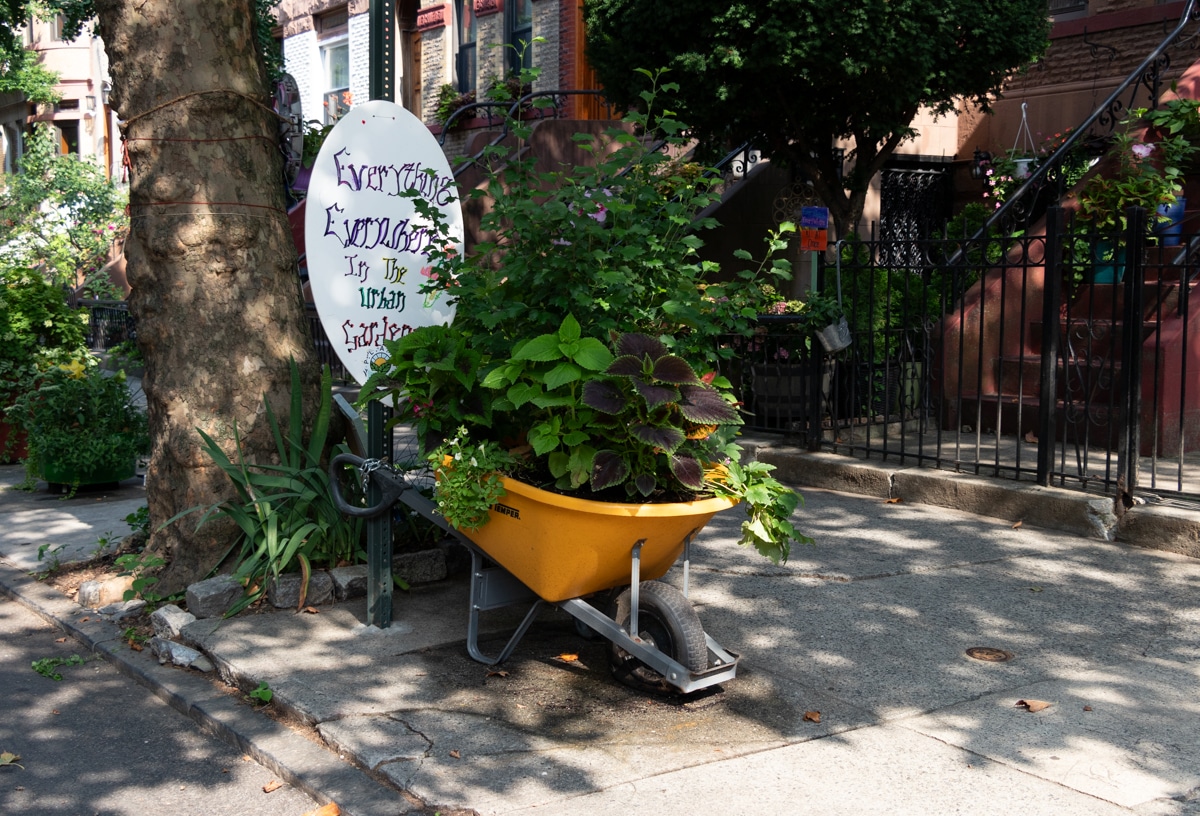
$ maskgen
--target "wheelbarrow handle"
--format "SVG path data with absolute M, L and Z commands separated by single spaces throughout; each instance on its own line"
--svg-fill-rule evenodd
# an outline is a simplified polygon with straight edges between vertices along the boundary
M 373 480 L 380 489 L 381 499 L 376 505 L 365 507 L 357 507 L 348 503 L 342 495 L 339 478 L 343 466 L 348 464 L 361 471 L 367 460 L 354 454 L 341 453 L 334 456 L 330 462 L 328 474 L 332 497 L 337 509 L 346 515 L 363 518 L 375 517 L 389 510 L 408 486 L 404 479 L 385 467 L 378 467 L 369 471 L 369 478 Z

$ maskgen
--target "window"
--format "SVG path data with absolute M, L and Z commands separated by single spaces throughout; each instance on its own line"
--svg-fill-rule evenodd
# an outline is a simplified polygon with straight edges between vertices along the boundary
M 515 74 L 523 68 L 532 68 L 533 11 L 532 0 L 510 0 L 506 9 L 506 25 L 507 31 L 506 42 L 512 46 L 508 51 L 508 66 Z
M 344 7 L 317 17 L 316 24 L 322 69 L 324 112 L 324 124 L 332 124 L 341 118 L 350 107 L 352 101 L 349 93 L 350 79 L 348 29 L 348 10 Z
M 79 155 L 79 120 L 61 120 L 54 123 L 59 140 L 59 153 L 66 155 Z
M 50 38 L 51 41 L 63 41 L 64 16 L 60 13 L 55 15 L 49 22 Z
M 476 86 L 477 55 L 476 50 L 477 28 L 473 0 L 455 0 L 456 30 L 458 45 L 456 60 L 457 88 L 461 94 L 474 90 Z
M 1048 6 L 1049 16 L 1054 17 L 1069 14 L 1076 14 L 1087 11 L 1087 0 L 1049 0 Z

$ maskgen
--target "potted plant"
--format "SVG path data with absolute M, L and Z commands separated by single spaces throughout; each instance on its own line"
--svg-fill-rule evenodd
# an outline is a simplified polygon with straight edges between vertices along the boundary
M 480 540 L 499 528 L 516 494 L 535 492 L 537 502 L 561 508 L 562 500 L 623 508 L 614 512 L 643 520 L 673 504 L 683 513 L 706 515 L 741 501 L 748 511 L 741 540 L 775 561 L 786 559 L 792 540 L 805 540 L 789 522 L 799 497 L 770 476 L 770 465 L 743 462 L 733 438 L 741 421 L 729 382 L 715 373 L 722 335 L 751 335 L 755 310 L 745 294 L 763 277 L 787 276 L 787 263 L 771 256 L 786 244 L 778 234 L 769 236 L 767 257 L 733 276 L 744 288 L 706 282 L 715 267 L 697 260 L 699 212 L 716 197 L 706 180 L 681 174 L 671 152 L 646 148 L 654 124 L 678 147 L 682 125 L 656 109 L 650 93 L 644 111 L 628 116 L 642 133 L 614 130 L 596 150 L 597 164 L 547 174 L 535 173 L 529 161 L 511 157 L 497 163 L 485 190 L 492 204 L 481 228 L 500 237 L 464 257 L 432 246 L 428 290 L 456 299 L 453 324 L 420 328 L 385 345 L 390 357 L 365 384 L 359 401 L 395 400 L 397 421 L 414 424 L 439 481 L 435 497 L 447 519 Z M 569 588 L 531 586 L 543 597 L 580 589 L 574 582 Z M 629 533 L 615 532 L 628 571 Z M 665 572 L 680 550 L 651 558 Z M 559 548 L 554 560 L 577 556 L 573 547 Z M 529 136 L 519 121 L 512 126 L 520 140 Z M 683 545 L 678 536 L 667 550 Z
M 1127 228 L 1126 210 L 1134 205 L 1151 210 L 1150 226 L 1171 220 L 1159 209 L 1174 204 L 1182 189 L 1183 165 L 1197 150 L 1181 133 L 1145 127 L 1140 117 L 1146 111 L 1133 111 L 1125 123 L 1125 129 L 1115 135 L 1100 171 L 1087 179 L 1078 196 L 1078 218 L 1098 238 L 1093 245 L 1094 272 L 1093 283 L 1117 283 L 1124 277 L 1124 249 L 1120 236 Z
M 53 486 L 70 486 L 72 494 L 80 485 L 118 482 L 136 475 L 137 456 L 148 452 L 149 440 L 146 415 L 129 390 L 123 370 L 111 376 L 101 371 L 90 358 L 87 363 L 78 360 L 49 369 L 41 374 L 36 388 L 18 397 L 5 416 L 26 432 L 28 451 L 25 462 L 30 481 L 37 476 Z
M 4 412 L 21 396 L 36 388 L 42 372 L 57 363 L 68 361 L 85 350 L 86 312 L 68 307 L 61 290 L 47 282 L 40 274 L 21 269 L 0 269 L 0 462 L 18 461 L 26 455 L 24 435 L 20 428 L 7 419 Z

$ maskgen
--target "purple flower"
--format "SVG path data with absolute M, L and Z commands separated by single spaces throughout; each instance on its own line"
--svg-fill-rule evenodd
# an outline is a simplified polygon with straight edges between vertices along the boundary
M 1143 144 L 1136 144 L 1132 145 L 1131 149 L 1135 156 L 1141 159 L 1144 159 L 1150 156 L 1156 146 L 1151 143 L 1145 143 Z

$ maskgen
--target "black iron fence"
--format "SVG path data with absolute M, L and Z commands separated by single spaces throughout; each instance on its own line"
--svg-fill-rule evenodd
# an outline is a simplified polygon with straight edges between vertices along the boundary
M 136 340 L 136 325 L 126 303 L 122 301 L 94 300 L 82 300 L 79 305 L 88 309 L 89 315 L 87 341 L 90 349 L 97 352 L 106 351 L 126 341 Z
M 1141 489 L 1200 497 L 1200 331 L 1196 293 L 1200 271 L 1200 240 L 1187 237 L 1170 247 L 1144 237 L 1145 212 L 1131 209 L 1129 233 L 1106 240 L 1083 234 L 1054 209 L 1044 235 L 915 241 L 906 237 L 903 256 L 875 237 L 846 244 L 821 271 L 819 287 L 833 293 L 839 275 L 853 340 L 846 350 L 828 355 L 798 318 L 764 317 L 751 340 L 732 340 L 737 355 L 727 371 L 740 390 L 752 429 L 789 434 L 809 447 L 905 463 L 1112 493 Z

